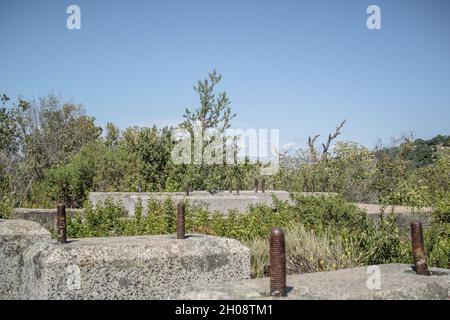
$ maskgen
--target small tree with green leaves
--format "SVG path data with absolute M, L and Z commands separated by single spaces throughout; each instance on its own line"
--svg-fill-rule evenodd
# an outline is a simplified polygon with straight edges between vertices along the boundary
M 192 146 L 194 142 L 194 131 L 198 130 L 201 134 L 203 140 L 201 153 L 202 161 L 200 165 L 186 167 L 187 180 L 186 184 L 198 183 L 195 187 L 204 187 L 212 192 L 217 189 L 224 186 L 222 181 L 226 180 L 224 163 L 218 164 L 210 164 L 206 165 L 203 160 L 206 147 L 214 141 L 214 137 L 208 136 L 209 130 L 213 129 L 219 135 L 223 136 L 226 130 L 231 127 L 231 121 L 235 116 L 231 110 L 231 103 L 226 92 L 222 92 L 216 93 L 216 86 L 220 83 L 222 76 L 215 70 L 209 74 L 208 77 L 202 81 L 199 80 L 194 88 L 199 96 L 200 106 L 194 111 L 186 109 L 184 116 L 184 120 L 179 126 L 191 133 Z M 225 151 L 225 140 L 223 142 Z

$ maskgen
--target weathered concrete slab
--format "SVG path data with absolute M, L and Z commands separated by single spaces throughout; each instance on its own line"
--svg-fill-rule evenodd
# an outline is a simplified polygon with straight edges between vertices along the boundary
M 226 214 L 231 210 L 235 210 L 239 212 L 243 212 L 247 210 L 250 205 L 264 205 L 273 206 L 273 196 L 282 201 L 291 201 L 289 193 L 285 191 L 267 191 L 264 193 L 260 192 L 256 193 L 253 191 L 241 191 L 239 195 L 234 192 L 222 191 L 218 192 L 213 195 L 206 191 L 194 191 L 188 196 L 181 192 L 144 193 L 129 193 L 91 192 L 89 195 L 90 202 L 95 205 L 108 199 L 118 203 L 119 202 L 123 204 L 129 216 L 134 216 L 136 205 L 141 201 L 145 212 L 149 199 L 153 199 L 165 201 L 168 197 L 175 203 L 182 201 L 189 201 L 190 204 L 196 207 L 206 208 L 212 212 L 218 212 Z
M 289 193 L 285 191 L 273 191 L 269 190 L 264 193 L 251 191 L 241 191 L 239 196 L 234 192 L 230 194 L 227 190 L 218 192 L 213 195 L 206 191 L 194 191 L 187 197 L 184 192 L 141 193 L 129 193 L 91 192 L 88 199 L 95 205 L 109 199 L 124 206 L 126 211 L 129 216 L 134 216 L 136 205 L 140 202 L 142 203 L 145 215 L 149 199 L 154 199 L 163 201 L 169 198 L 175 203 L 182 201 L 188 201 L 193 206 L 207 209 L 211 212 L 218 212 L 226 215 L 231 210 L 239 212 L 246 212 L 250 206 L 261 205 L 273 206 L 273 196 L 282 201 L 285 201 L 293 205 L 293 201 Z M 412 221 L 420 221 L 425 228 L 431 224 L 431 208 L 424 208 L 420 214 L 414 208 L 405 206 L 388 206 L 384 207 L 380 205 L 359 203 L 354 203 L 357 207 L 366 212 L 369 218 L 374 221 L 379 221 L 382 212 L 384 216 L 394 213 L 397 224 L 401 227 L 407 229 Z M 337 195 L 334 193 L 311 193 L 297 193 L 297 195 L 316 197 Z
M 388 206 L 384 207 L 381 205 L 358 203 L 354 204 L 362 210 L 366 212 L 368 217 L 373 221 L 378 221 L 383 213 L 384 218 L 389 215 L 394 214 L 397 225 L 405 229 L 410 229 L 410 222 L 417 221 L 421 222 L 424 228 L 428 227 L 432 221 L 431 212 L 432 214 L 432 208 L 422 208 L 419 213 L 416 208 L 405 206 Z
M 16 219 L 20 219 L 32 221 L 37 222 L 47 230 L 56 232 L 56 209 L 45 209 L 23 208 L 17 208 L 13 210 L 12 218 Z M 67 215 L 74 217 L 77 213 L 81 213 L 84 211 L 80 209 L 75 209 L 67 208 L 66 211 Z
M 4 220 L 0 219 L 0 300 L 13 299 L 18 299 L 21 285 L 21 274 L 23 265 L 22 256 L 23 251 L 37 241 L 50 239 L 50 233 L 38 224 L 30 221 L 18 220 Z
M 250 250 L 235 240 L 201 235 L 192 235 L 181 241 L 170 235 L 151 236 L 77 239 L 63 245 L 46 242 L 37 243 L 24 252 L 24 265 L 22 298 L 27 299 L 164 299 L 179 288 L 196 284 L 214 284 L 250 278 Z
M 406 300 L 433 299 L 448 300 L 450 295 L 450 269 L 431 269 L 432 276 L 420 276 L 415 274 L 410 265 L 400 264 L 377 265 L 380 275 L 380 287 L 376 289 L 376 282 L 373 281 L 375 274 L 371 268 L 363 267 L 327 272 L 305 274 L 289 276 L 287 280 L 287 284 L 290 290 L 287 297 L 278 299 L 296 299 L 303 300 L 307 299 L 356 300 Z M 170 297 L 174 299 L 212 300 L 217 299 L 275 299 L 269 296 L 269 279 L 265 278 L 224 284 L 219 286 L 212 286 L 183 288 L 180 293 Z
M 432 208 L 430 208 L 426 207 L 419 210 L 416 208 L 408 206 L 404 206 L 392 205 L 385 206 L 376 204 L 356 203 L 356 206 L 370 215 L 371 214 L 378 214 L 383 211 L 385 212 L 383 213 L 391 213 L 393 212 L 399 214 L 418 214 L 417 210 L 418 211 L 422 213 L 430 213 L 432 212 Z

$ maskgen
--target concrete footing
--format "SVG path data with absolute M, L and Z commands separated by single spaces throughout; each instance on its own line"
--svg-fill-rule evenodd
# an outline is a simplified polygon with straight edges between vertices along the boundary
M 22 284 L 23 260 L 23 252 L 32 245 L 38 241 L 46 240 L 50 240 L 50 233 L 38 224 L 34 222 L 22 220 L 4 220 L 0 219 L 0 299 L 7 300 L 20 298 L 20 291 Z
M 141 202 L 145 212 L 148 205 L 149 198 L 163 201 L 169 198 L 175 203 L 182 201 L 188 201 L 191 206 L 208 209 L 211 212 L 218 212 L 226 215 L 231 209 L 240 212 L 244 212 L 248 210 L 249 206 L 253 205 L 264 205 L 273 206 L 273 196 L 282 201 L 292 201 L 288 192 L 284 191 L 267 191 L 264 193 L 260 192 L 256 193 L 253 191 L 240 191 L 239 196 L 234 192 L 222 191 L 218 192 L 213 195 L 206 191 L 193 191 L 187 197 L 185 193 L 177 192 L 145 193 L 109 192 L 91 192 L 89 195 L 90 202 L 95 205 L 103 202 L 109 199 L 117 203 L 121 202 L 129 216 L 134 216 L 136 205 Z
M 450 270 L 430 268 L 431 276 L 424 276 L 416 275 L 411 266 L 404 264 L 388 264 L 382 265 L 355 268 L 335 271 L 288 276 L 287 280 L 288 292 L 287 297 L 278 299 L 311 300 L 429 300 L 447 300 L 450 296 Z M 184 291 L 172 297 L 174 299 L 208 300 L 213 299 L 235 300 L 248 299 L 276 299 L 269 296 L 269 278 L 264 278 L 225 284 L 218 286 L 209 286 L 185 288 Z
M 26 220 L 33 221 L 38 223 L 46 229 L 53 232 L 56 232 L 56 212 L 57 214 L 56 208 L 52 209 L 46 209 L 24 208 L 16 208 L 13 210 L 12 219 L 21 219 Z M 74 209 L 68 208 L 66 211 L 68 216 L 74 217 L 75 215 L 83 212 L 83 209 Z
M 250 278 L 250 250 L 236 240 L 202 235 L 187 235 L 185 239 L 177 239 L 175 235 L 168 235 L 75 239 L 63 244 L 57 244 L 55 240 L 50 240 L 50 233 L 36 223 L 22 220 L 0 220 L 0 299 L 160 299 L 165 299 L 170 295 L 188 286 L 196 285 L 217 284 Z

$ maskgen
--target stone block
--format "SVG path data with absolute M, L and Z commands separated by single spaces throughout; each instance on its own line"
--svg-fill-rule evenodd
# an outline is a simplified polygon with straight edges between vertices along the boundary
M 45 242 L 37 243 L 24 252 L 23 290 L 22 297 L 26 299 L 165 299 L 180 288 L 195 285 L 216 284 L 250 278 L 250 250 L 235 240 L 201 235 L 188 235 L 186 239 L 180 241 L 173 235 L 102 238 L 87 238 L 72 240 L 66 244 L 60 244 Z
M 387 264 L 375 266 L 354 268 L 328 272 L 322 272 L 287 276 L 288 296 L 283 298 L 274 298 L 269 295 L 270 286 L 268 278 L 250 280 L 224 284 L 217 286 L 210 286 L 183 288 L 181 292 L 173 297 L 174 299 L 207 300 L 221 299 L 225 300 L 278 299 L 311 300 L 448 300 L 450 296 L 450 269 L 443 269 L 431 268 L 431 276 L 416 275 L 411 266 L 406 264 Z M 376 278 L 379 273 L 379 283 Z
M 23 208 L 17 208 L 13 210 L 12 218 L 33 221 L 38 223 L 46 229 L 52 232 L 56 232 L 56 209 L 45 209 Z M 67 208 L 66 210 L 67 216 L 74 217 L 76 214 L 84 212 L 82 209 L 75 209 Z
M 248 210 L 250 206 L 261 205 L 273 206 L 273 196 L 282 201 L 292 201 L 288 192 L 284 191 L 272 191 L 268 190 L 264 193 L 260 192 L 256 193 L 253 191 L 240 191 L 240 195 L 226 191 L 220 191 L 212 195 L 206 191 L 194 191 L 188 197 L 182 192 L 141 193 L 113 192 L 91 192 L 89 195 L 90 202 L 95 205 L 104 202 L 108 199 L 116 203 L 121 203 L 125 208 L 126 213 L 130 216 L 135 216 L 135 208 L 139 201 L 141 201 L 145 212 L 149 199 L 154 199 L 163 201 L 169 198 L 175 203 L 182 201 L 188 201 L 194 207 L 207 209 L 211 212 L 218 212 L 226 215 L 230 210 L 234 210 L 238 212 L 244 212 Z
M 34 222 L 22 220 L 4 220 L 0 219 L 0 300 L 20 299 L 20 292 L 23 266 L 22 253 L 30 246 L 36 242 L 42 240 L 50 240 L 50 233 L 38 224 Z

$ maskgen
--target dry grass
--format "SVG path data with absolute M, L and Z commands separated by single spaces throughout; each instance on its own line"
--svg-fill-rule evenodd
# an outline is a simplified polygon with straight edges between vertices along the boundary
M 292 274 L 326 271 L 335 270 L 355 266 L 355 264 L 345 253 L 339 241 L 333 240 L 327 235 L 317 235 L 311 230 L 306 230 L 302 224 L 297 223 L 293 223 L 285 229 L 286 239 L 287 273 Z M 260 238 L 255 238 L 244 243 L 250 248 L 252 253 L 252 277 L 261 277 L 268 276 L 269 264 L 269 243 L 268 239 Z

